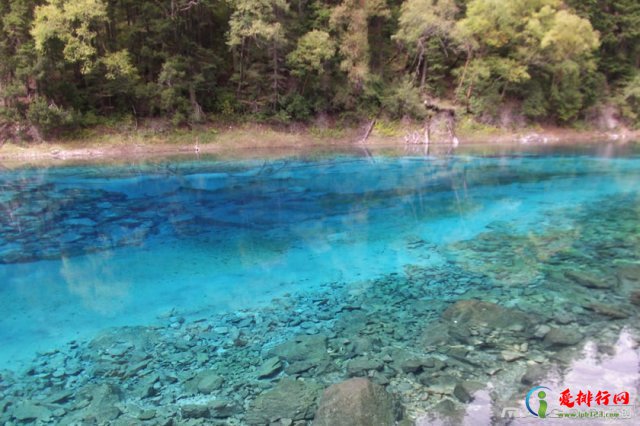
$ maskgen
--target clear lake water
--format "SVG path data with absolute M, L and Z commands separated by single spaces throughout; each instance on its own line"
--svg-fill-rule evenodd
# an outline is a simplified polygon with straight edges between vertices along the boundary
M 547 411 L 551 417 L 591 410 L 619 413 L 615 424 L 638 424 L 640 412 L 636 412 L 640 382 L 640 145 L 599 145 L 574 148 L 531 148 L 493 149 L 428 156 L 409 153 L 365 155 L 359 151 L 269 159 L 198 158 L 139 161 L 123 164 L 0 169 L 0 424 L 271 424 L 312 425 L 325 388 L 353 377 L 365 377 L 385 390 L 394 403 L 396 424 L 537 424 L 543 398 L 527 392 L 538 386 L 547 387 Z M 560 391 L 593 392 L 592 405 L 560 405 Z M 608 405 L 596 404 L 595 394 L 606 391 L 613 395 Z M 579 424 L 611 424 L 595 415 Z

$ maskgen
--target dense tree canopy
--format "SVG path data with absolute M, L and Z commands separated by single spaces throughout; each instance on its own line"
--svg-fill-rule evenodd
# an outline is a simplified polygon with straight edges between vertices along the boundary
M 616 105 L 630 124 L 640 121 L 640 3 L 636 0 L 317 0 L 292 2 L 281 0 L 0 0 L 0 123 L 29 123 L 44 132 L 126 118 L 169 117 L 175 125 L 193 124 L 217 117 L 276 121 L 307 120 L 321 113 L 352 120 L 381 113 L 394 117 L 423 117 L 425 99 L 441 99 L 458 105 L 478 119 L 494 123 L 506 107 L 528 120 L 559 124 L 582 119 L 600 105 Z

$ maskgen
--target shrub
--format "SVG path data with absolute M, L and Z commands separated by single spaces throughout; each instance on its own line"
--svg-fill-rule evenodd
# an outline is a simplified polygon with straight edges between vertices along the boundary
M 43 137 L 51 136 L 56 131 L 72 128 L 76 121 L 74 112 L 63 108 L 48 102 L 44 98 L 40 97 L 29 105 L 27 113 L 27 118 L 31 124 L 39 130 Z

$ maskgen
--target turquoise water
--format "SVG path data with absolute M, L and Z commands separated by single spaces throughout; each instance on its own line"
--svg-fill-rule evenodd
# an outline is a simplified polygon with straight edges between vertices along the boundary
M 219 160 L 160 161 L 132 165 L 84 166 L 0 171 L 0 372 L 0 422 L 90 423 L 92 418 L 112 424 L 162 423 L 166 419 L 206 418 L 206 424 L 263 424 L 273 420 L 312 421 L 319 399 L 307 403 L 304 412 L 272 403 L 268 419 L 260 399 L 288 395 L 287 377 L 305 378 L 313 392 L 355 376 L 367 376 L 399 401 L 407 421 L 423 424 L 496 424 L 538 422 L 524 407 L 525 393 L 536 384 L 558 390 L 629 391 L 631 402 L 615 408 L 632 409 L 639 387 L 638 310 L 640 295 L 640 149 L 608 146 L 592 148 L 458 154 L 438 157 L 333 155 L 266 160 L 223 161 Z M 550 410 L 562 410 L 555 393 L 549 399 Z M 517 407 L 515 421 L 503 413 Z

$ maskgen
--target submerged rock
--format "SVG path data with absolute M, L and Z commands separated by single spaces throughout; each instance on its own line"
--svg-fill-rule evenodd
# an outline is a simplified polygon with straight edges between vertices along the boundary
M 47 408 L 34 402 L 30 401 L 25 401 L 16 405 L 13 411 L 13 418 L 19 421 L 24 422 L 32 422 L 37 420 L 45 422 L 49 421 L 51 417 L 51 411 Z
M 203 372 L 202 372 L 196 376 L 195 380 L 197 383 L 197 388 L 198 392 L 205 394 L 209 394 L 221 388 L 224 382 L 224 378 L 217 374 L 217 371 L 213 370 L 208 370 Z
M 372 383 L 368 380 L 363 378 L 355 378 L 334 385 L 325 390 L 314 420 L 313 426 L 391 426 L 395 424 L 398 412 L 396 403 L 393 397 L 380 386 Z
M 263 362 L 263 363 L 257 371 L 257 375 L 258 379 L 270 378 L 274 376 L 281 371 L 283 366 L 282 363 L 278 357 L 272 357 Z
M 204 404 L 189 404 L 182 406 L 181 411 L 183 419 L 184 418 L 190 419 L 209 418 L 210 415 L 208 406 Z
M 550 347 L 554 347 L 571 346 L 578 344 L 585 337 L 577 329 L 569 327 L 563 328 L 552 328 L 545 336 L 543 342 L 546 346 Z
M 450 307 L 442 314 L 442 318 L 456 326 L 461 326 L 486 327 L 494 329 L 508 329 L 516 326 L 523 327 L 527 327 L 530 321 L 525 313 L 516 310 L 502 307 L 494 303 L 477 300 L 460 300 Z
M 268 354 L 270 356 L 277 356 L 285 360 L 290 363 L 297 361 L 305 361 L 315 363 L 319 363 L 327 358 L 327 337 L 323 335 L 300 335 L 291 340 L 274 347 Z
M 454 389 L 453 393 L 455 397 L 463 403 L 468 403 L 474 400 L 473 394 L 477 391 L 484 388 L 484 386 L 482 383 L 471 381 L 464 381 L 457 384 Z
M 628 263 L 630 264 L 625 264 L 619 267 L 617 271 L 617 277 L 620 284 L 625 287 L 636 287 L 636 288 L 640 287 L 640 264 L 632 263 Z
M 258 425 L 269 424 L 280 419 L 290 419 L 295 421 L 312 419 L 317 406 L 317 401 L 320 395 L 322 386 L 312 381 L 303 381 L 290 378 L 284 378 L 272 389 L 258 396 L 250 405 L 245 417 L 245 421 L 251 425 Z
M 186 404 L 181 407 L 181 414 L 184 419 L 222 419 L 227 418 L 239 412 L 238 406 L 232 401 L 224 399 L 219 400 L 211 400 L 207 402 L 192 404 Z
M 520 359 L 524 357 L 524 353 L 509 350 L 505 350 L 501 352 L 501 358 L 506 361 L 508 362 L 512 362 L 516 360 Z
M 365 357 L 360 357 L 352 359 L 348 362 L 347 366 L 347 370 L 350 375 L 353 376 L 365 374 L 371 370 L 382 370 L 384 364 L 382 361 Z
M 605 304 L 597 303 L 592 303 L 584 307 L 598 314 L 614 319 L 625 319 L 629 317 L 630 313 L 620 308 L 616 308 Z
M 123 395 L 121 389 L 114 384 L 108 383 L 98 385 L 90 385 L 80 391 L 77 400 L 80 401 L 80 407 L 84 406 L 81 410 L 73 415 L 73 420 L 83 424 L 89 423 L 95 420 L 101 422 L 114 420 L 120 416 L 121 412 L 117 405 L 122 399 Z M 88 401 L 86 405 L 82 401 Z
M 587 288 L 594 289 L 611 289 L 614 285 L 613 281 L 600 277 L 577 270 L 572 271 L 567 271 L 564 273 L 565 277 L 582 286 Z
M 240 411 L 239 407 L 233 402 L 229 400 L 214 400 L 209 403 L 209 412 L 211 417 L 216 418 L 227 418 L 232 416 Z
M 541 365 L 532 365 L 527 368 L 525 374 L 521 378 L 521 383 L 528 386 L 540 383 L 548 373 L 548 367 Z

